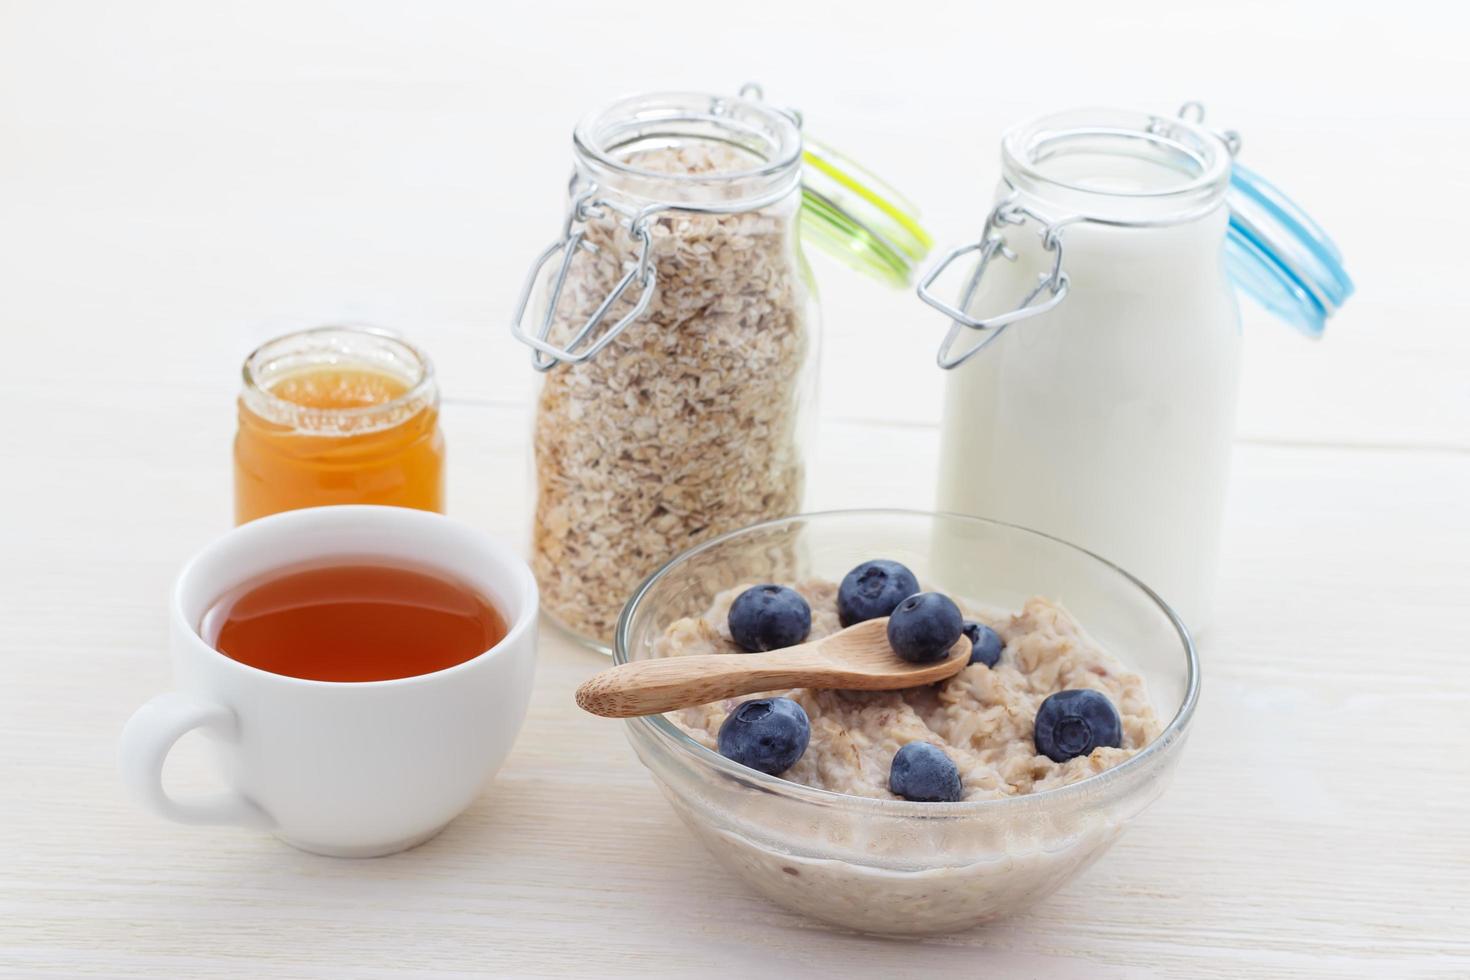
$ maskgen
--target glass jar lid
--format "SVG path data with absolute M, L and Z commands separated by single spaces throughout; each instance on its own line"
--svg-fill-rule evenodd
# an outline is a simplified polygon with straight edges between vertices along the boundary
M 801 239 L 829 254 L 855 270 L 898 287 L 908 286 L 919 263 L 928 255 L 934 241 L 920 223 L 918 208 L 887 182 L 840 151 L 804 132 L 801 181 L 803 194 Z M 739 91 L 741 98 L 759 102 L 764 98 L 760 85 L 748 82 Z M 801 127 L 804 121 L 800 112 L 789 109 L 784 111 Z
M 1355 287 L 1344 266 L 1342 254 L 1320 225 L 1284 193 L 1259 174 L 1234 161 L 1226 197 L 1230 213 L 1226 250 L 1226 268 L 1237 287 L 1280 319 L 1310 336 L 1320 336 L 1330 318 L 1352 294 Z M 1179 118 L 1202 126 L 1205 113 L 1202 103 L 1191 101 L 1180 107 Z M 1234 158 L 1240 153 L 1241 139 L 1236 131 L 1216 131 Z
M 926 257 L 934 241 L 919 223 L 918 209 L 886 182 L 833 148 L 807 136 L 803 156 L 802 187 L 803 191 L 802 238 L 858 271 L 901 287 L 908 284 L 918 263 Z
M 1322 334 L 1327 319 L 1353 294 L 1354 286 L 1344 267 L 1341 252 L 1318 224 L 1287 196 L 1254 171 L 1234 163 L 1227 198 L 1231 213 L 1226 248 L 1227 267 L 1235 285 L 1279 318 L 1312 337 Z

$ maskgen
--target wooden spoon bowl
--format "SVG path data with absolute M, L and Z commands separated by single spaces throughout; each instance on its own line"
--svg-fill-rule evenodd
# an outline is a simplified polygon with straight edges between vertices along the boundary
M 655 714 L 750 693 L 791 688 L 863 690 L 895 690 L 933 684 L 955 675 L 968 664 L 969 641 L 962 636 L 942 661 L 917 665 L 898 658 L 887 641 L 887 617 L 862 622 L 818 640 L 765 653 L 700 655 L 635 661 L 602 671 L 585 681 L 576 692 L 576 703 L 586 711 L 605 717 L 629 717 Z

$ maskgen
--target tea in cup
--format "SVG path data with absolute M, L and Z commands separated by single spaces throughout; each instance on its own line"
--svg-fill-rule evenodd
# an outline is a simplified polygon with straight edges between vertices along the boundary
M 377 856 L 409 848 L 433 836 L 470 804 L 507 756 L 525 715 L 534 676 L 538 596 L 530 570 L 514 553 L 478 531 L 436 514 L 399 507 L 333 506 L 284 512 L 239 526 L 201 551 L 183 570 L 174 589 L 170 613 L 171 648 L 177 691 L 155 697 L 134 715 L 123 732 L 119 762 L 126 785 L 147 808 L 179 823 L 260 826 L 303 850 L 336 856 Z M 178 801 L 163 789 L 161 768 L 175 741 L 196 728 L 206 736 L 230 791 L 214 798 Z

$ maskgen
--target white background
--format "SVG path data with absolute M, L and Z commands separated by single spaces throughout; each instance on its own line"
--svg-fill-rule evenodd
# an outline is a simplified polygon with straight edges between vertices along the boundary
M 1470 354 L 1457 228 L 1470 211 L 1465 53 L 1452 5 L 1239 3 L 904 4 L 780 2 L 589 4 L 402 3 L 11 3 L 0 13 L 0 175 L 6 182 L 0 235 L 7 327 L 51 334 L 43 355 L 69 353 L 74 377 L 144 344 L 155 351 L 154 384 L 226 385 L 247 346 L 288 326 L 351 315 L 399 327 L 438 352 L 448 394 L 519 403 L 532 383 L 503 327 L 526 263 L 558 231 L 572 122 L 611 95 L 658 87 L 730 90 L 758 78 L 771 99 L 802 108 L 810 130 L 859 158 L 914 198 L 942 244 L 974 235 L 996 179 L 999 135 L 1008 124 L 1057 108 L 1099 103 L 1168 112 L 1187 98 L 1205 101 L 1211 122 L 1243 132 L 1243 160 L 1295 195 L 1339 240 L 1360 293 L 1317 346 L 1247 308 L 1247 359 L 1240 425 L 1244 437 L 1463 446 L 1470 434 L 1470 393 L 1462 370 Z M 825 410 L 830 417 L 932 422 L 939 411 L 931 359 L 942 325 L 907 295 L 868 285 L 827 262 L 820 267 L 829 337 Z M 896 373 L 882 402 L 836 376 L 872 377 Z M 0 370 L 21 382 L 36 378 L 37 366 L 10 360 Z
M 1408 3 L 727 3 L 0 3 L 0 926 L 0 972 L 340 975 L 620 973 L 770 968 L 769 954 L 810 974 L 917 969 L 1007 976 L 1465 976 L 1470 659 L 1470 305 L 1462 230 L 1470 218 L 1464 15 L 1450 4 Z M 1166 111 L 1191 98 L 1245 137 L 1242 160 L 1292 193 L 1338 240 L 1359 291 L 1316 344 L 1244 304 L 1246 352 L 1220 626 L 1206 642 L 1206 697 L 1178 784 L 1107 859 L 1029 918 L 938 943 L 908 946 L 822 933 L 746 894 L 706 864 L 611 729 L 568 710 L 568 691 L 594 664 L 549 640 L 529 724 L 495 791 L 437 841 L 402 857 L 364 864 L 320 861 L 244 833 L 163 826 L 126 806 L 111 771 L 112 738 L 133 706 L 165 686 L 164 593 L 178 562 L 229 523 L 228 450 L 239 361 L 254 344 L 289 328 L 351 317 L 401 329 L 436 357 L 446 398 L 452 514 L 518 540 L 525 537 L 529 368 L 505 324 L 528 261 L 559 229 L 572 122 L 610 96 L 658 87 L 733 91 L 747 79 L 804 113 L 808 128 L 906 190 L 945 245 L 974 235 L 991 196 L 1001 130 L 1031 115 L 1087 103 Z M 909 294 L 869 283 L 817 255 L 827 328 L 813 503 L 926 507 L 932 499 L 941 322 Z

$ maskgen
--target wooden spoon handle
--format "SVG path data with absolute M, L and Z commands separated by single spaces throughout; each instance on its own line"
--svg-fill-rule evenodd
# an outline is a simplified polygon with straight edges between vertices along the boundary
M 585 681 L 576 692 L 577 705 L 596 715 L 619 718 L 647 715 L 711 702 L 749 693 L 801 686 L 815 664 L 802 664 L 791 648 L 762 654 L 726 654 L 687 656 L 636 661 L 602 671 Z

